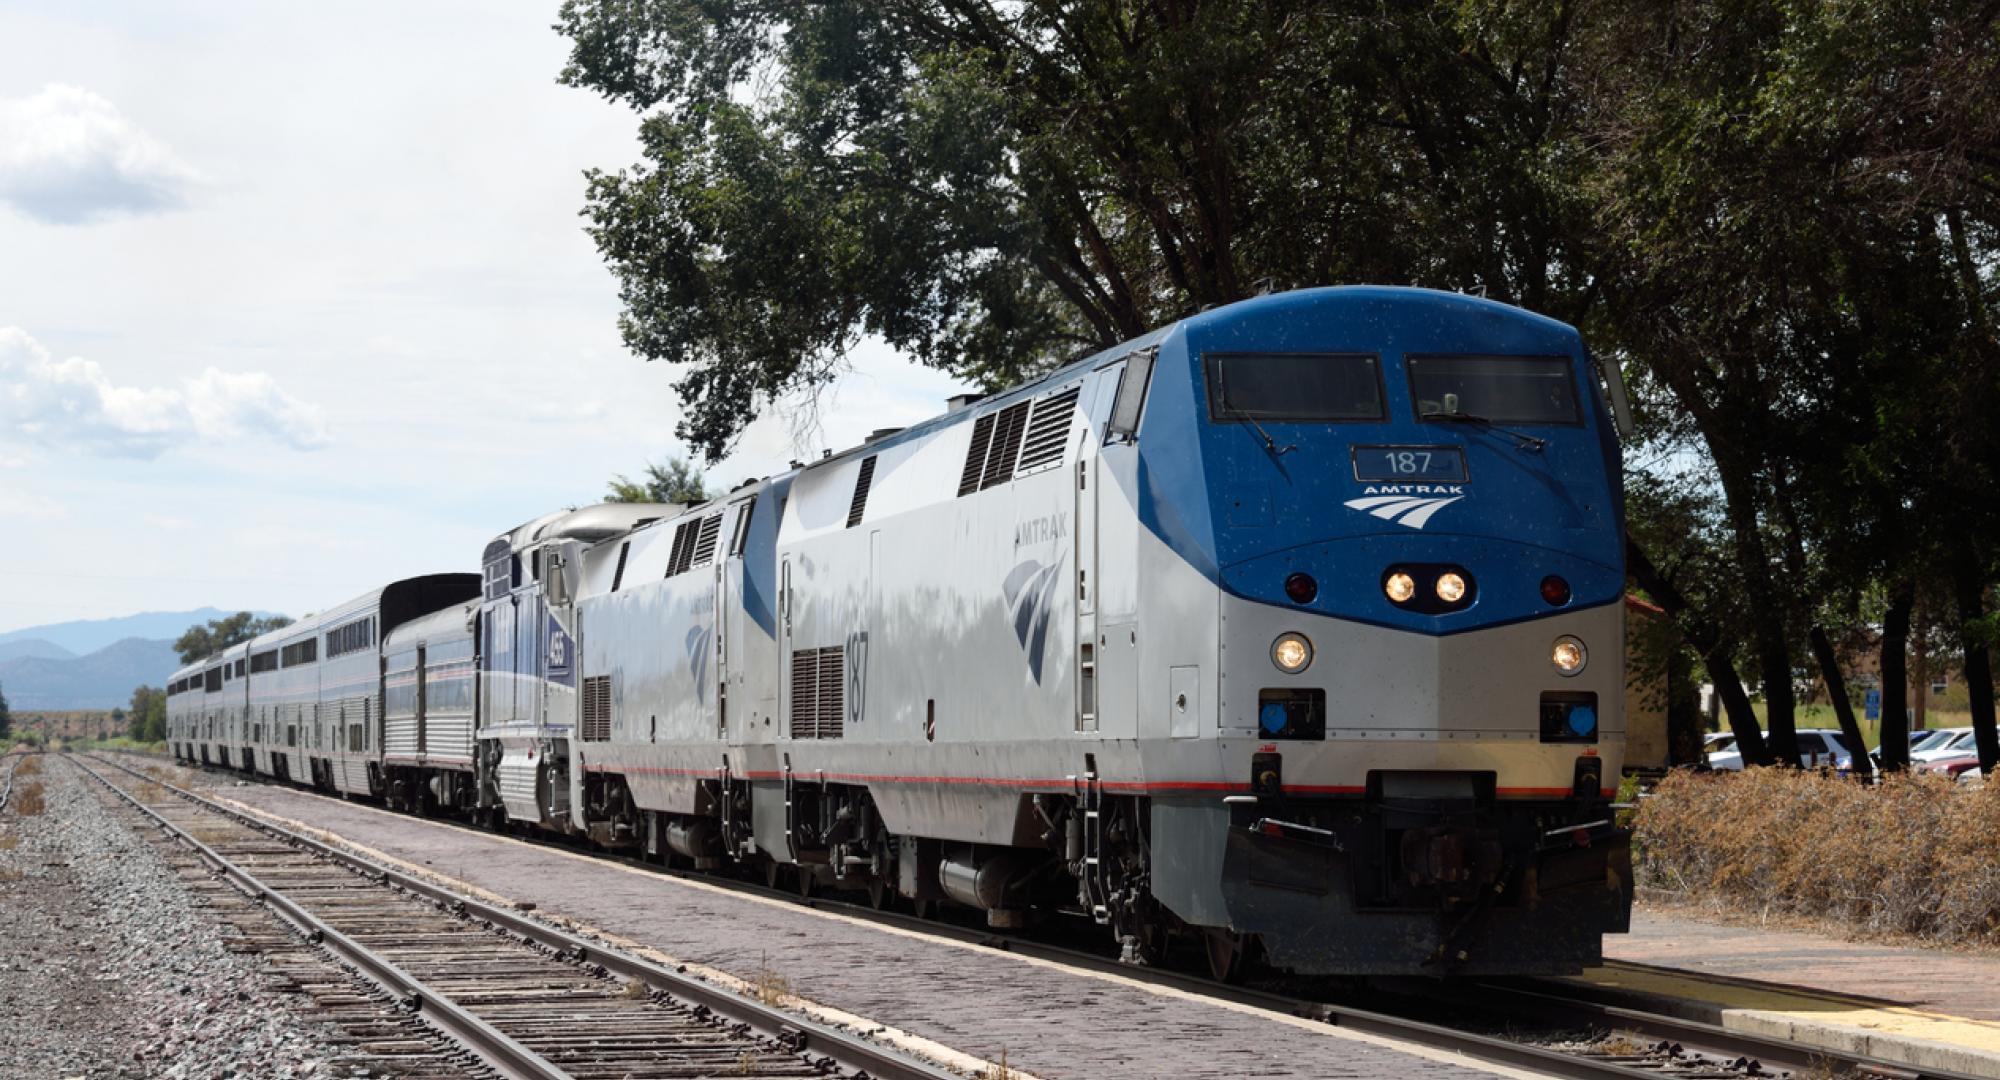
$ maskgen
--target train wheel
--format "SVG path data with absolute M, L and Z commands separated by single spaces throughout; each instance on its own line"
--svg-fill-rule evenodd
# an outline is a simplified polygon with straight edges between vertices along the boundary
M 932 919 L 937 913 L 937 901 L 930 899 L 913 899 L 911 903 L 911 911 L 918 919 Z
M 896 892 L 887 879 L 879 874 L 870 877 L 867 890 L 871 908 L 878 911 L 887 910 L 893 903 L 896 897 Z
M 811 899 L 815 892 L 817 883 L 815 869 L 811 866 L 803 863 L 798 866 L 795 881 L 797 895 L 802 899 Z
M 767 887 L 774 890 L 779 889 L 783 881 L 784 865 L 775 859 L 767 859 L 765 865 L 765 877 Z
M 1242 935 L 1227 929 L 1211 927 L 1204 929 L 1205 949 L 1211 975 L 1217 982 L 1234 983 L 1241 979 L 1246 968 L 1250 942 Z

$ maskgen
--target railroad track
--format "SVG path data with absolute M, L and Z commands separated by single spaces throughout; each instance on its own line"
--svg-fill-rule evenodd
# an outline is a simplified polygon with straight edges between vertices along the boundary
M 1107 953 L 885 910 L 827 895 L 802 896 L 796 891 L 718 875 L 677 870 L 627 857 L 597 853 L 601 857 L 660 874 L 896 927 L 1176 989 L 1364 1032 L 1462 1053 L 1478 1059 L 1563 1077 L 1670 1077 L 1703 1080 L 1791 1074 L 1897 1080 L 1981 1080 L 1974 1076 L 1818 1048 L 1731 1030 L 1714 1025 L 1593 1001 L 1557 979 L 1482 980 L 1458 991 L 1369 988 L 1370 1003 L 1392 1002 L 1392 1012 L 1349 1005 L 1352 996 L 1285 988 L 1232 985 L 1177 970 L 1128 966 Z M 1461 1029 L 1475 1017 L 1494 1030 L 1527 1026 L 1547 1032 L 1594 1032 L 1605 1036 L 1561 1050 Z M 575 847 L 549 838 L 513 836 L 517 840 L 568 852 Z M 447 819 L 423 819 L 491 836 L 476 827 Z M 1431 1023 L 1415 1017 L 1452 1014 L 1447 1023 Z
M 0 810 L 4 810 L 10 803 L 16 771 L 23 760 L 38 753 L 37 751 L 29 751 L 16 754 L 12 753 L 5 755 L 9 760 L 6 778 L 4 782 L 0 782 Z
M 105 758 L 96 760 L 117 774 L 72 757 L 70 761 L 171 836 L 303 941 L 328 952 L 366 979 L 395 1012 L 390 1020 L 373 1017 L 350 994 L 338 1022 L 379 1025 L 373 1049 L 407 1076 L 488 1075 L 529 1080 L 732 1075 L 788 1080 L 840 1076 L 886 1080 L 946 1080 L 955 1074 L 879 1046 L 853 1034 L 802 1020 L 760 1001 L 732 993 L 471 897 L 463 896 L 242 814 Z

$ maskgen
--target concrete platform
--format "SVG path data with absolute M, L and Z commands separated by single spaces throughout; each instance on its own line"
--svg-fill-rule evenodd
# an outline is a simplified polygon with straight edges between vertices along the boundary
M 1615 963 L 1570 981 L 1604 1002 L 1660 1011 L 1745 1032 L 1783 1037 L 1804 1044 L 2000 1080 L 2000 956 L 1847 942 L 1830 936 L 1752 926 L 1723 925 L 1656 908 L 1635 913 L 1632 935 L 1607 939 L 1606 953 Z
M 1536 1075 L 1412 1044 L 1209 998 L 1108 973 L 1078 972 L 1044 960 L 953 942 L 593 858 L 268 785 L 224 785 L 209 789 L 214 796 L 444 881 L 508 901 L 523 901 L 659 962 L 681 965 L 716 982 L 787 994 L 786 1004 L 823 1021 L 859 1027 L 972 1075 L 1107 1080 L 1285 1078 L 1472 1080 Z

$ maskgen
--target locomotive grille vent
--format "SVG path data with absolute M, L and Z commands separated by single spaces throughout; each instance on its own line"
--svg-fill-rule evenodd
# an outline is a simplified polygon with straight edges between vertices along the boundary
M 618 558 L 610 591 L 616 593 L 621 586 L 629 554 L 630 541 L 626 541 L 620 545 Z
M 995 414 L 989 413 L 976 419 L 957 494 L 963 496 L 978 490 L 984 466 L 985 455 L 990 444 Z
M 696 566 L 706 565 L 712 560 L 718 541 L 722 515 L 718 512 L 710 515 L 701 521 L 693 548 L 691 563 Z
M 611 705 L 610 675 L 588 677 L 583 680 L 580 736 L 583 741 L 608 741 L 610 737 Z
M 845 672 L 844 645 L 829 648 L 797 650 L 792 653 L 790 732 L 793 739 L 838 738 L 844 734 L 844 692 Z
M 1072 416 L 1080 391 L 1080 384 L 1040 400 L 1036 404 L 1023 441 L 1016 476 L 1024 475 L 1060 465 L 1067 445 Z
M 697 522 L 689 521 L 679 525 L 676 529 L 665 576 L 670 577 L 685 571 L 691 566 Z
M 992 443 L 989 449 L 981 485 L 982 490 L 1011 480 L 1015 472 L 1031 402 L 1021 402 L 1008 407 L 997 414 Z
M 862 522 L 876 464 L 876 456 L 870 456 L 863 460 L 858 471 L 855 487 L 845 527 L 852 528 Z

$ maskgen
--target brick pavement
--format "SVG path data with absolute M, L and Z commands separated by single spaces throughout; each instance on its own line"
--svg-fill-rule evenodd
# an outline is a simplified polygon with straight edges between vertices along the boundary
M 1455 1080 L 1528 1075 L 1437 1051 L 1205 998 L 1108 974 L 1073 972 L 1048 962 L 953 942 L 641 871 L 602 860 L 413 819 L 291 790 L 253 784 L 223 786 L 217 794 L 329 832 L 431 871 L 645 945 L 676 960 L 711 967 L 750 981 L 767 971 L 784 979 L 794 994 L 986 1059 L 1045 1078 L 1231 1080 L 1246 1077 L 1285 1078 Z

